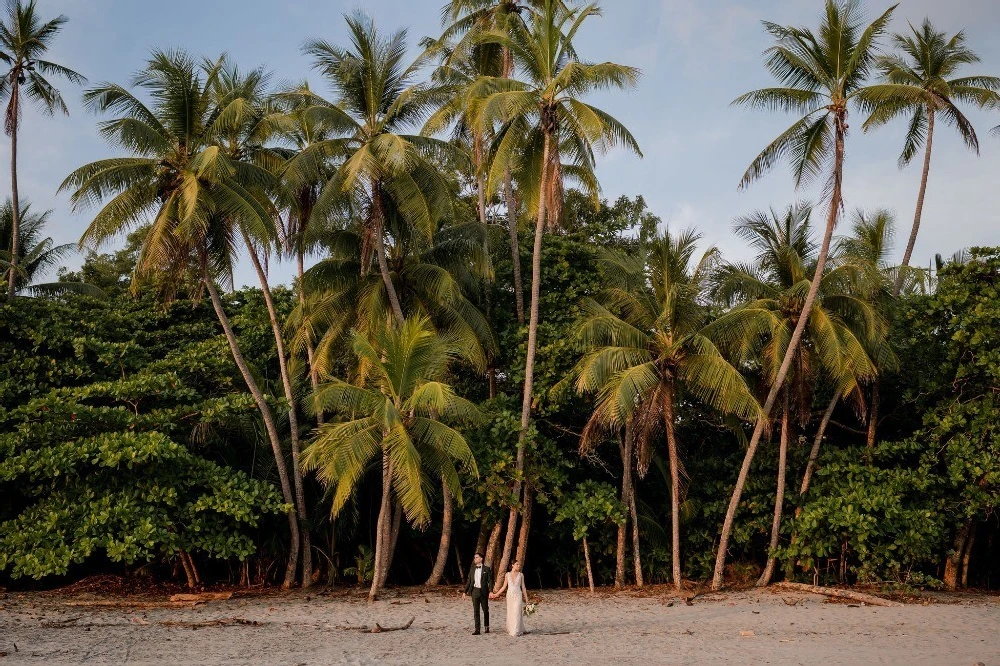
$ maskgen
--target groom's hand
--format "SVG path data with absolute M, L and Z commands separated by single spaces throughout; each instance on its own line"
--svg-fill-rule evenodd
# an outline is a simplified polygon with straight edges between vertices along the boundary
M 463 600 L 467 598 L 467 594 L 463 591 L 461 595 Z

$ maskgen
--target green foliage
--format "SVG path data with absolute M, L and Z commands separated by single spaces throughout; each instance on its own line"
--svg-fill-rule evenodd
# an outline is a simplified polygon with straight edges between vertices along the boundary
M 921 428 L 901 442 L 882 442 L 872 449 L 851 448 L 829 451 L 799 515 L 792 525 L 797 539 L 782 551 L 785 557 L 798 559 L 806 566 L 814 566 L 822 557 L 847 558 L 846 571 L 860 581 L 922 582 L 942 558 L 959 526 L 967 520 L 984 521 L 1000 506 L 1000 433 L 996 419 L 1000 403 L 995 389 L 1000 379 L 1000 354 L 996 340 L 1000 317 L 1000 249 L 974 249 L 967 263 L 950 265 L 939 273 L 938 290 L 933 296 L 913 298 L 904 312 L 904 367 L 914 369 L 907 401 L 924 412 Z
M 12 501 L 0 510 L 0 569 L 14 578 L 63 574 L 96 555 L 127 565 L 172 556 L 181 550 L 217 558 L 244 558 L 258 550 L 252 532 L 266 515 L 279 513 L 285 508 L 273 486 L 220 463 L 220 446 L 252 424 L 253 400 L 233 387 L 234 369 L 208 311 L 188 302 L 176 302 L 167 309 L 123 298 L 105 304 L 81 298 L 59 301 L 24 301 L 0 307 L 0 390 L 7 409 L 0 411 L 0 489 Z
M 569 493 L 563 495 L 554 517 L 555 522 L 568 521 L 572 527 L 573 539 L 580 540 L 586 538 L 591 531 L 603 525 L 624 523 L 626 516 L 626 508 L 618 498 L 615 489 L 607 484 L 588 479 Z

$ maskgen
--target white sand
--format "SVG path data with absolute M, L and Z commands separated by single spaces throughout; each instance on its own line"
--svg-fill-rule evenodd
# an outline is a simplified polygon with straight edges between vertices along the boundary
M 370 607 L 358 593 L 323 595 L 296 592 L 285 595 L 239 596 L 190 608 L 120 608 L 68 606 L 72 598 L 46 594 L 0 594 L 0 651 L 8 652 L 0 664 L 322 664 L 546 664 L 793 664 L 1000 664 L 1000 597 L 934 596 L 930 603 L 886 608 L 827 603 L 824 597 L 791 593 L 749 592 L 701 596 L 689 607 L 663 589 L 647 597 L 626 592 L 592 597 L 581 591 L 544 591 L 534 595 L 540 611 L 525 622 L 530 634 L 517 639 L 505 635 L 503 601 L 493 602 L 492 635 L 471 636 L 471 605 L 451 590 L 445 593 L 402 590 Z M 259 625 L 236 624 L 195 629 L 163 625 L 167 622 L 196 622 L 236 617 Z M 409 630 L 367 635 L 353 628 L 362 625 L 396 626 L 412 617 L 416 618 Z

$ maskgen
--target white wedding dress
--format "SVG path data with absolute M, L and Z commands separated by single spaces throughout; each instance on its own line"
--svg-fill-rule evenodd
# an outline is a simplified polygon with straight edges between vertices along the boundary
M 508 572 L 506 576 L 507 589 L 506 594 L 506 604 L 507 608 L 506 623 L 506 629 L 508 634 L 512 636 L 519 636 L 525 633 L 523 618 L 523 609 L 524 605 L 522 592 L 524 584 L 523 577 L 523 573 L 518 573 Z

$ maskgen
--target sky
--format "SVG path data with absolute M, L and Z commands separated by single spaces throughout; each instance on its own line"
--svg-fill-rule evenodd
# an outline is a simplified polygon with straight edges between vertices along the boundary
M 759 151 L 794 120 L 791 116 L 732 107 L 731 101 L 744 92 L 773 84 L 760 55 L 771 42 L 760 21 L 813 27 L 819 22 L 822 0 L 603 0 L 604 15 L 589 19 L 576 39 L 578 52 L 586 60 L 616 62 L 639 67 L 644 74 L 634 91 L 594 94 L 590 100 L 626 124 L 640 143 L 642 158 L 618 150 L 599 159 L 598 176 L 606 199 L 642 194 L 652 211 L 672 228 L 697 227 L 707 244 L 717 245 L 730 260 L 748 259 L 751 251 L 732 234 L 733 219 L 751 211 L 819 197 L 818 188 L 795 191 L 789 170 L 783 164 L 742 192 L 736 189 L 744 170 Z M 65 14 L 70 20 L 50 51 L 49 59 L 80 71 L 92 84 L 107 81 L 126 84 L 153 49 L 182 47 L 198 55 L 230 54 L 244 69 L 264 64 L 280 83 L 309 79 L 314 88 L 327 92 L 300 49 L 304 40 L 318 38 L 345 44 L 344 14 L 363 8 L 384 32 L 407 27 L 411 45 L 440 31 L 440 0 L 170 0 L 38 0 L 43 17 Z M 1000 139 L 988 131 L 1000 123 L 1000 112 L 967 112 L 980 136 L 981 156 L 969 152 L 953 129 L 939 124 L 922 224 L 913 262 L 927 266 L 936 252 L 947 256 L 967 246 L 1000 244 Z M 96 130 L 97 118 L 82 107 L 80 87 L 60 82 L 71 116 L 48 118 L 26 108 L 19 140 L 19 193 L 38 209 L 52 209 L 49 233 L 57 243 L 75 243 L 90 220 L 86 212 L 73 213 L 67 194 L 56 191 L 65 176 L 78 166 L 113 155 Z M 860 130 L 863 119 L 856 114 L 849 119 L 844 196 L 847 210 L 885 208 L 897 213 L 896 257 L 900 256 L 911 223 L 919 178 L 920 159 L 903 171 L 896 168 L 906 123 L 902 121 L 867 135 Z M 940 30 L 966 32 L 968 43 L 983 59 L 964 74 L 1000 74 L 1000 4 L 995 0 L 902 0 L 891 28 L 899 32 L 929 16 Z M 0 134 L 0 197 L 9 195 L 9 142 Z M 271 267 L 272 282 L 289 281 L 294 270 L 291 263 Z M 235 284 L 255 284 L 252 267 L 241 263 L 235 274 Z M 889 2 L 864 2 L 869 19 L 886 10 Z M 65 261 L 71 267 L 81 264 L 82 256 Z M 113 242 L 100 250 L 115 250 Z

